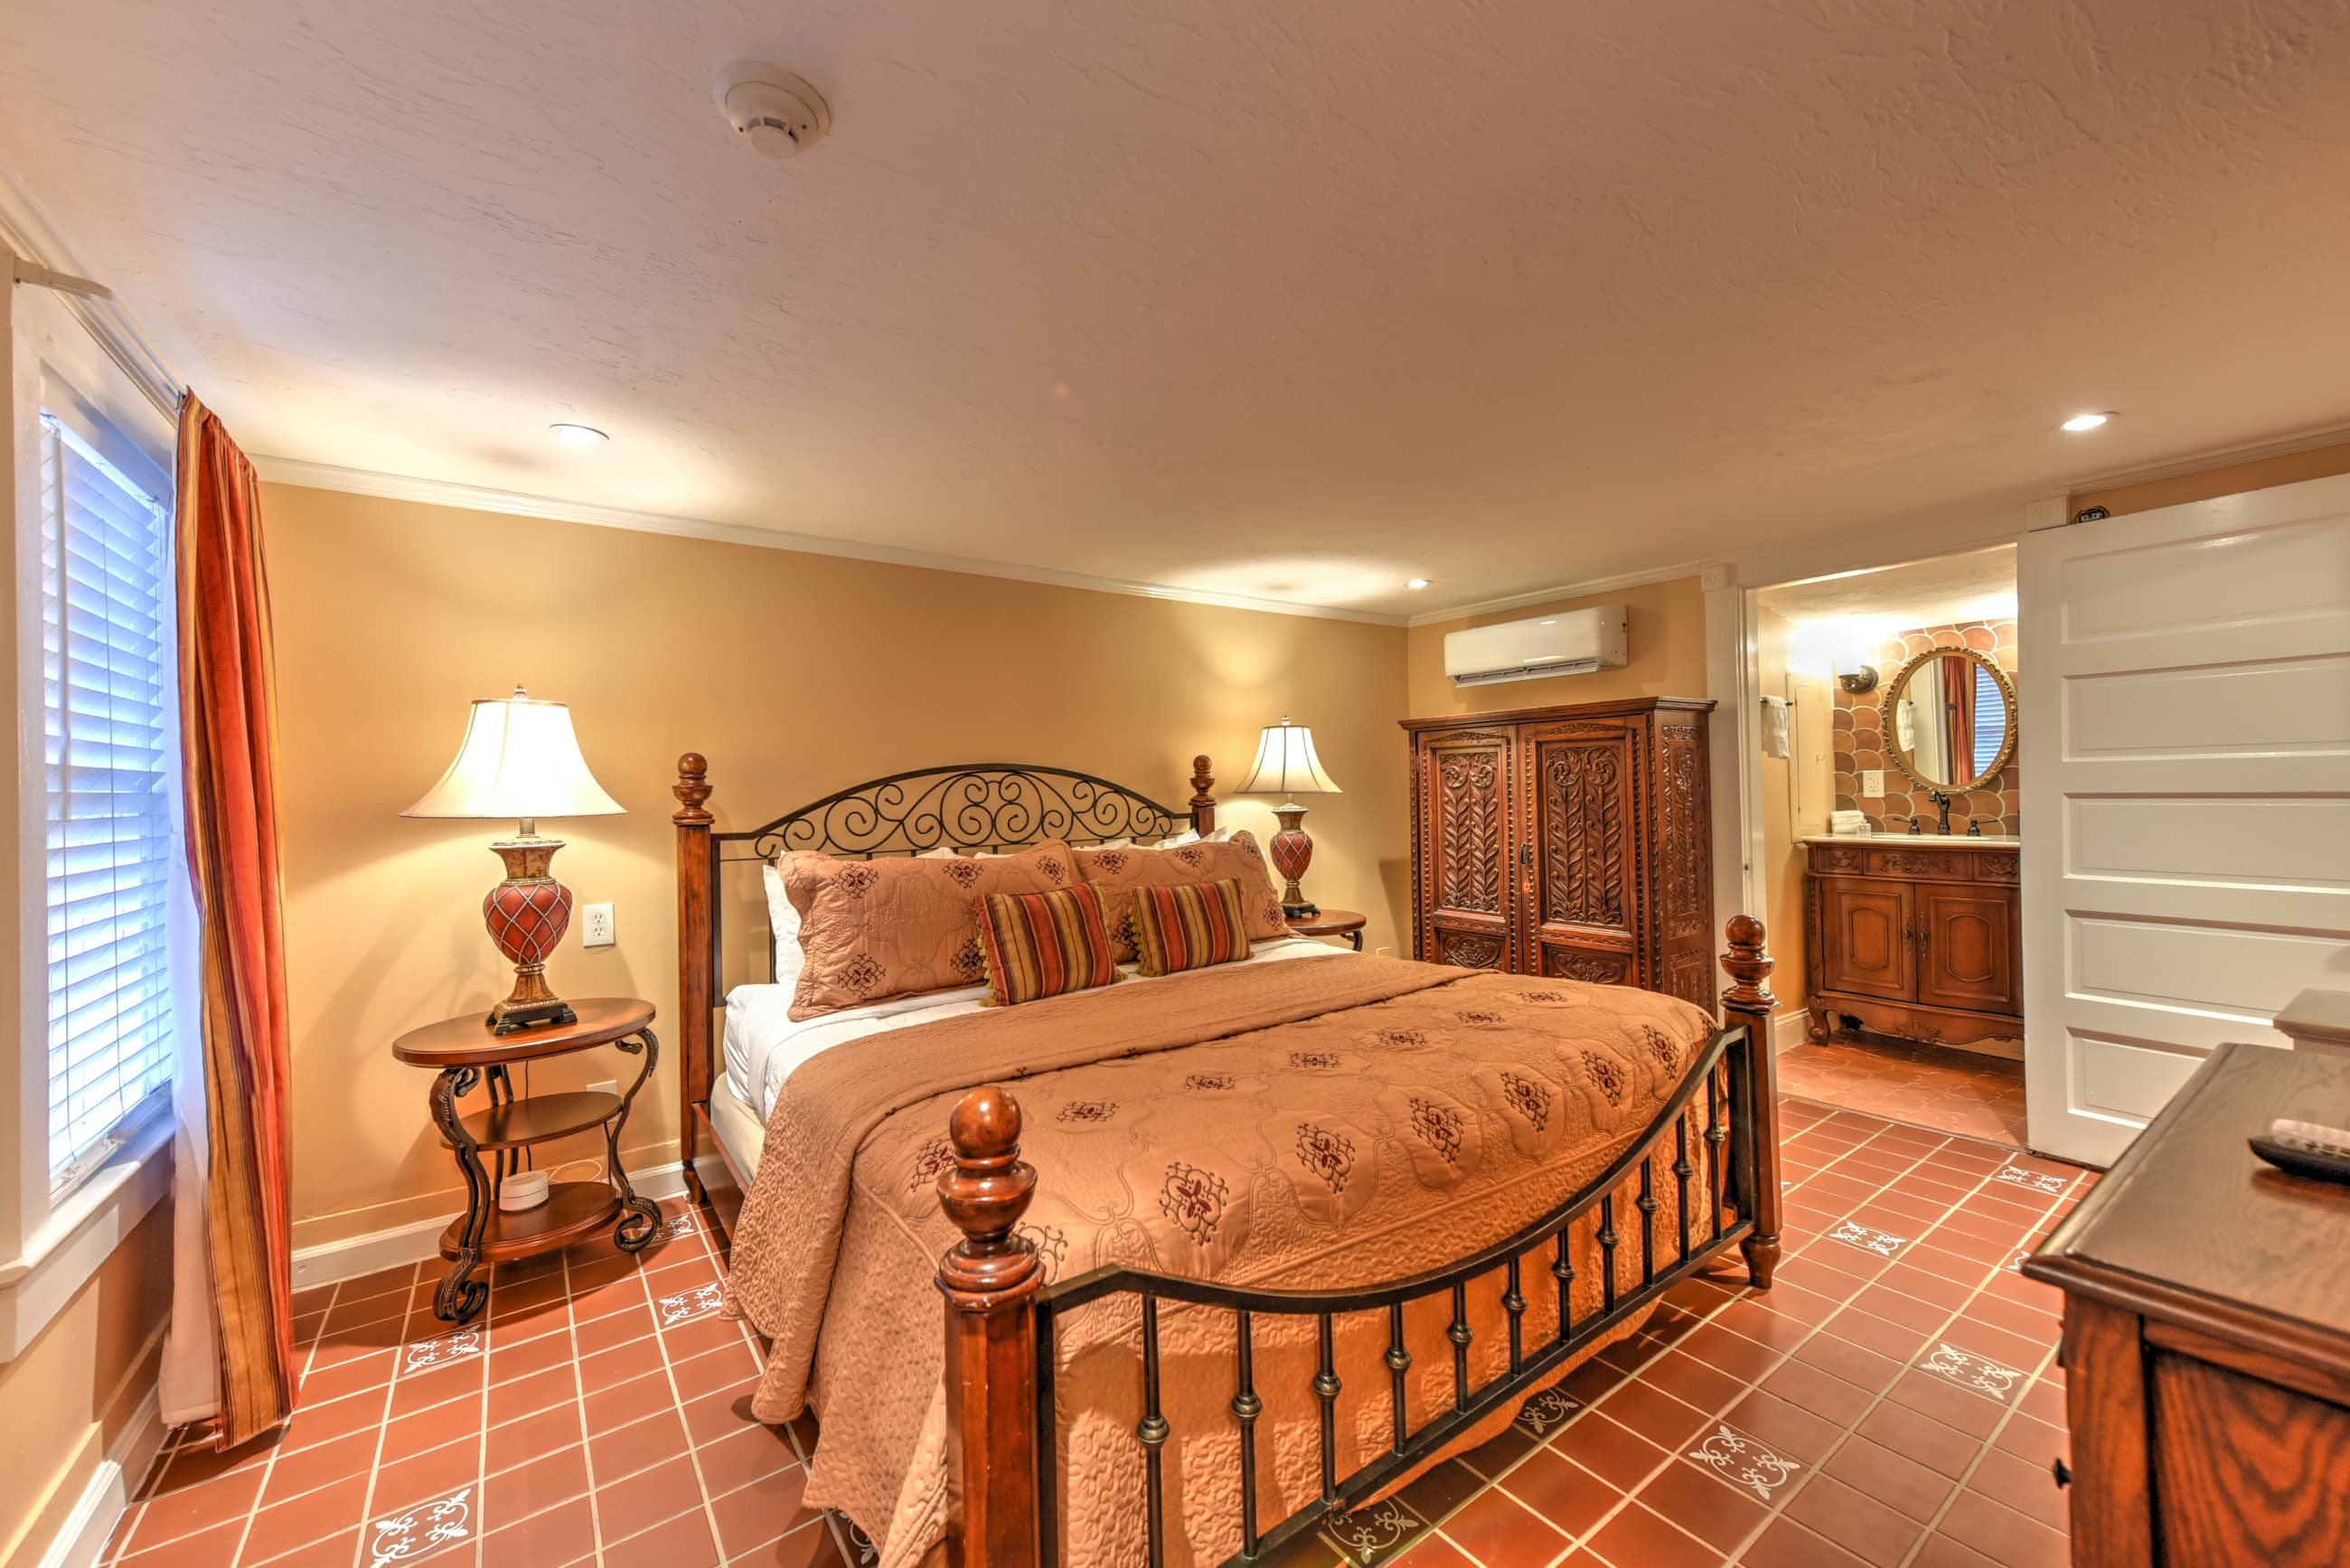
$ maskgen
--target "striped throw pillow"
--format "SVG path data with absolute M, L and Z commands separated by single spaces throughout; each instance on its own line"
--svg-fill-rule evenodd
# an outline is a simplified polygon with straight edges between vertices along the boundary
M 981 895 L 975 901 L 993 1003 L 1013 1005 L 1109 984 L 1118 977 L 1097 891 L 1081 884 L 1048 892 Z
M 1252 953 L 1246 910 L 1240 880 L 1227 877 L 1219 881 L 1142 887 L 1132 891 L 1132 929 L 1142 975 L 1156 976 L 1245 960 Z

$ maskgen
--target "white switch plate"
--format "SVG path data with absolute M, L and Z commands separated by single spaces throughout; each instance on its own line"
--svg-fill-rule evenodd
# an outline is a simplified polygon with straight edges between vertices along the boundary
M 581 945 L 586 948 L 610 946 L 615 942 L 614 925 L 614 904 L 608 902 L 582 906 L 582 929 Z
M 1861 794 L 1867 798 L 1882 798 L 1885 793 L 1883 769 L 1864 770 L 1860 774 Z M 591 939 L 590 945 L 594 945 Z

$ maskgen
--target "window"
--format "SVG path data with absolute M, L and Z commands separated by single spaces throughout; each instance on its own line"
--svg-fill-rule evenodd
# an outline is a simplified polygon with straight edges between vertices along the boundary
M 1988 774 L 2006 739 L 2009 722 L 2005 700 L 1998 680 L 1983 666 L 1972 666 L 1975 691 L 1972 739 L 1973 753 L 1971 776 L 1981 778 Z
M 47 1165 L 53 1194 L 65 1191 L 114 1153 L 134 1116 L 168 1092 L 172 1063 L 172 977 L 166 927 L 177 841 L 172 819 L 178 753 L 170 525 L 163 476 L 86 408 L 40 410 L 42 664 L 48 1102 Z

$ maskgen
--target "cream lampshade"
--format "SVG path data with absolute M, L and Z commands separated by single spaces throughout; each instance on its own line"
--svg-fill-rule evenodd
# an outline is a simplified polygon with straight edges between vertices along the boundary
M 1305 919 L 1320 914 L 1319 908 L 1305 898 L 1300 884 L 1311 860 L 1312 842 L 1301 826 L 1306 808 L 1296 804 L 1297 794 L 1343 793 L 1321 764 L 1309 727 L 1292 724 L 1285 715 L 1279 725 L 1264 728 L 1253 771 L 1237 793 L 1284 795 L 1284 804 L 1274 809 L 1281 828 L 1268 846 L 1275 867 L 1286 880 L 1283 911 L 1291 919 Z
M 618 814 L 625 811 L 594 779 L 580 752 L 567 704 L 534 700 L 518 685 L 510 698 L 475 701 L 458 755 L 438 783 L 401 815 L 418 817 L 517 820 L 517 835 L 489 846 L 504 861 L 508 876 L 484 898 L 484 916 L 493 940 L 517 971 L 513 991 L 490 1013 L 485 1023 L 500 1034 L 528 1027 L 576 1022 L 576 1014 L 546 984 L 544 964 L 568 928 L 573 894 L 551 876 L 551 857 L 564 841 L 537 835 L 536 818 Z

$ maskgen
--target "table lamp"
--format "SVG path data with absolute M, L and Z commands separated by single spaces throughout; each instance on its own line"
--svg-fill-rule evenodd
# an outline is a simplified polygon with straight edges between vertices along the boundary
M 1301 826 L 1306 808 L 1295 803 L 1297 794 L 1343 793 L 1320 764 L 1309 727 L 1293 725 L 1285 716 L 1280 724 L 1263 729 L 1253 769 L 1237 793 L 1278 794 L 1288 798 L 1274 811 L 1281 828 L 1268 845 L 1273 861 L 1287 884 L 1283 901 L 1284 914 L 1293 919 L 1318 916 L 1319 908 L 1305 898 L 1300 884 L 1310 863 L 1313 843 Z
M 483 911 L 492 941 L 516 970 L 513 992 L 492 1009 L 484 1023 L 498 1035 L 530 1027 L 577 1023 L 574 1011 L 550 990 L 544 963 L 568 929 L 573 894 L 551 875 L 551 859 L 564 841 L 537 835 L 536 818 L 619 814 L 625 810 L 600 787 L 584 762 L 566 704 L 531 699 L 519 685 L 510 698 L 474 701 L 460 752 L 442 777 L 404 816 L 478 819 L 515 818 L 517 834 L 488 846 L 503 860 L 508 876 L 484 897 Z

